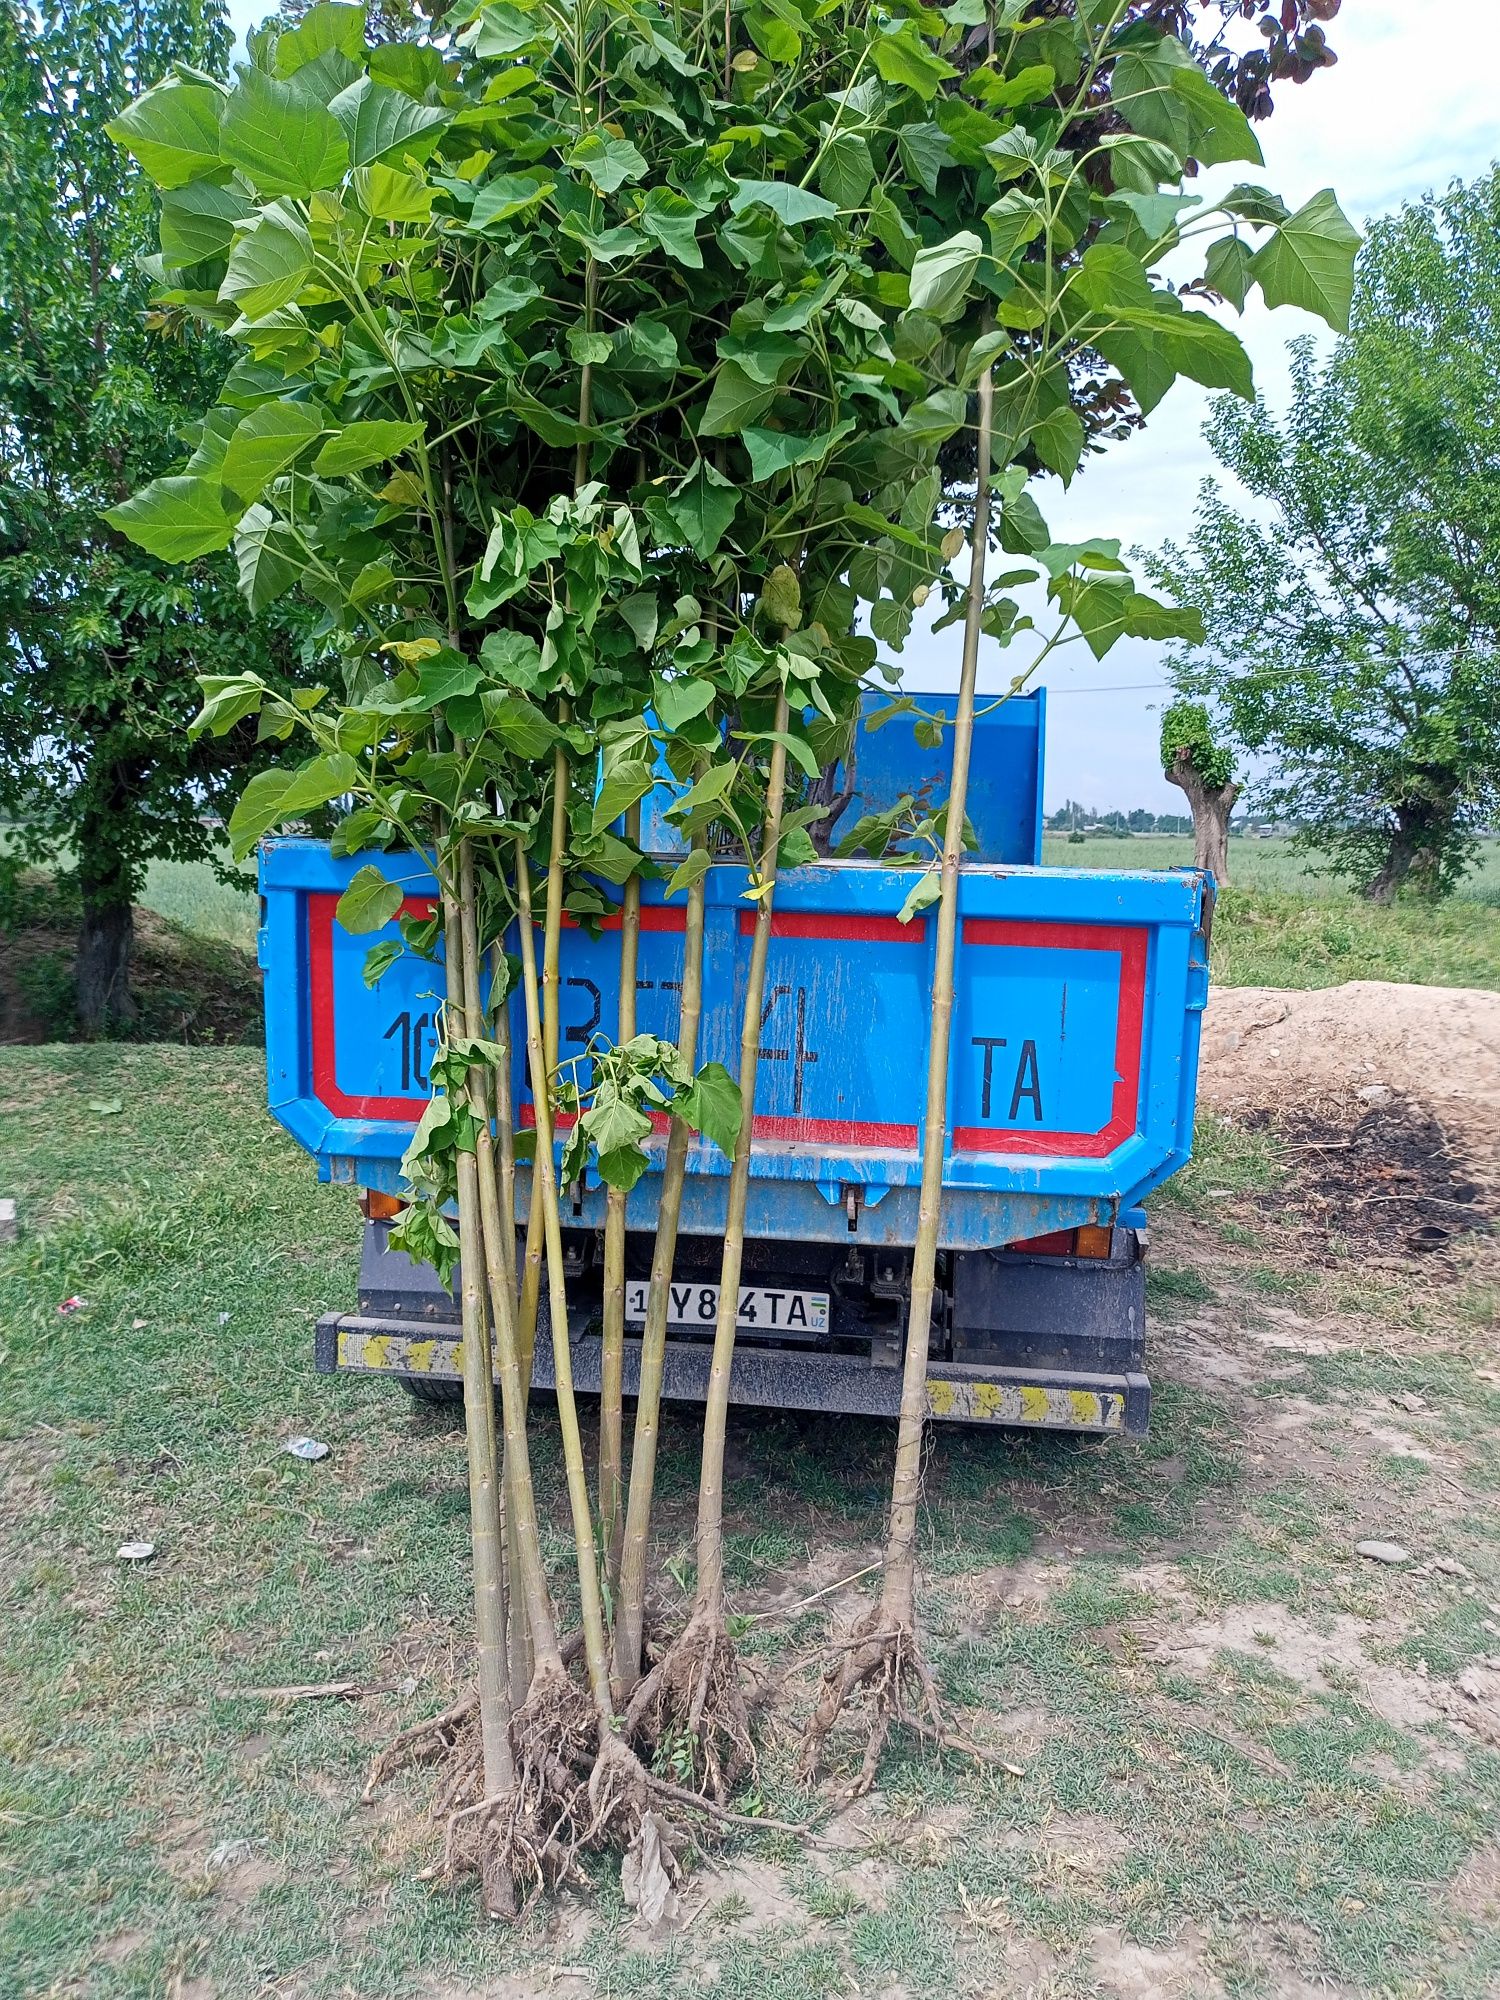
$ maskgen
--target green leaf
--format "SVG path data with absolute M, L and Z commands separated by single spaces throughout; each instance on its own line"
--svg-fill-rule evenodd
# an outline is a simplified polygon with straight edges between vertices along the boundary
M 716 552 L 740 505 L 739 489 L 706 460 L 700 460 L 671 496 L 670 513 L 694 553 L 706 560 Z
M 348 149 L 337 119 L 324 107 L 300 92 L 294 83 L 278 82 L 254 67 L 241 69 L 238 84 L 229 97 L 220 129 L 219 151 L 225 162 L 240 169 L 263 195 L 291 194 L 305 197 L 318 190 L 337 186 L 349 163 Z
M 733 761 L 714 765 L 695 782 L 683 796 L 667 809 L 667 817 L 681 824 L 685 830 L 693 831 L 693 823 L 706 814 L 708 819 L 714 817 L 710 809 L 719 804 L 731 788 L 738 773 L 738 766 Z M 702 819 L 700 824 L 707 824 L 707 819 Z
M 307 813 L 349 791 L 358 780 L 358 770 L 351 756 L 337 752 L 312 759 L 294 771 L 274 770 L 260 772 L 249 780 L 229 820 L 228 832 L 234 857 L 243 860 L 260 838 L 274 826 Z
M 922 311 L 941 321 L 953 317 L 961 310 L 984 250 L 980 236 L 965 229 L 939 245 L 925 246 L 918 252 L 910 274 L 910 306 L 913 311 Z
M 748 427 L 743 433 L 743 440 L 749 452 L 753 478 L 763 481 L 795 466 L 824 460 L 839 442 L 856 429 L 855 419 L 847 418 L 829 430 L 807 437 L 799 437 L 784 432 Z
M 1016 109 L 1042 100 L 1054 91 L 1057 76 L 1051 64 L 1026 65 L 1013 76 L 1002 79 L 984 90 L 984 104 L 991 109 Z
M 715 688 L 712 680 L 685 675 L 668 678 L 659 674 L 652 674 L 653 706 L 663 728 L 674 732 L 712 706 L 715 696 Z
M 170 563 L 180 563 L 228 546 L 233 536 L 236 516 L 227 510 L 219 480 L 190 475 L 176 475 L 157 479 L 103 516 L 106 521 L 150 554 Z
M 899 910 L 897 921 L 903 924 L 910 923 L 917 914 L 941 900 L 942 887 L 940 870 L 933 868 L 925 871 L 917 878 Z
M 523 7 L 505 4 L 505 0 L 490 0 L 478 16 L 478 31 L 472 45 L 474 53 L 482 58 L 506 57 L 534 49 L 541 43 L 550 48 L 557 40 L 556 30 L 544 17 Z
M 453 114 L 444 107 L 419 103 L 404 93 L 374 82 L 366 75 L 332 98 L 328 108 L 343 132 L 351 164 L 357 168 L 397 156 L 398 162 L 409 157 L 420 162 L 430 154 L 444 128 L 451 123 Z
M 1070 294 L 1096 311 L 1107 314 L 1116 307 L 1149 307 L 1152 301 L 1152 291 L 1148 275 L 1140 259 L 1122 245 L 1113 243 L 1096 243 L 1087 250 L 1069 287 Z
M 941 85 L 960 73 L 928 46 L 914 22 L 907 20 L 894 29 L 880 33 L 874 41 L 872 53 L 875 69 L 885 82 L 909 88 L 924 101 L 930 101 Z
M 204 84 L 190 83 L 171 77 L 153 87 L 117 115 L 105 128 L 108 136 L 131 151 L 152 180 L 162 189 L 179 189 L 200 178 L 220 171 L 220 120 L 226 101 L 223 93 Z
M 806 741 L 788 731 L 735 732 L 743 740 L 781 745 L 806 776 L 815 781 L 821 774 L 821 767 L 814 751 Z
M 664 893 L 667 898 L 692 886 L 706 874 L 710 865 L 710 857 L 706 847 L 697 847 L 692 849 L 674 871 L 667 884 Z
M 770 209 L 785 226 L 792 227 L 834 217 L 839 212 L 835 203 L 790 181 L 741 180 L 729 200 L 730 212 L 737 215 L 753 206 L 760 205 Z
M 557 728 L 542 710 L 519 695 L 485 693 L 484 710 L 487 724 L 513 754 L 524 761 L 534 763 L 550 753 L 557 740 Z
M 307 404 L 288 402 L 265 404 L 243 416 L 231 437 L 218 473 L 225 489 L 247 502 L 257 500 L 268 483 L 296 459 L 324 428 L 321 413 Z
M 1126 49 L 1115 62 L 1110 90 L 1116 109 L 1133 130 L 1169 146 L 1180 160 L 1196 159 L 1205 166 L 1238 160 L 1261 164 L 1262 152 L 1245 115 L 1205 77 L 1182 42 L 1172 35 L 1164 35 L 1150 45 Z
M 378 941 L 367 953 L 362 968 L 363 981 L 367 988 L 374 989 L 388 970 L 404 953 L 405 948 L 403 942 L 398 939 Z
M 862 206 L 875 178 L 875 170 L 868 143 L 860 134 L 846 130 L 835 133 L 825 149 L 818 173 L 818 184 L 823 193 L 836 209 L 853 210 Z
M 1251 262 L 1252 254 L 1248 245 L 1240 238 L 1230 235 L 1215 241 L 1208 250 L 1205 267 L 1205 280 L 1212 289 L 1243 311 L 1252 279 Z
M 1103 659 L 1121 636 L 1157 640 L 1182 639 L 1193 644 L 1202 644 L 1204 624 L 1198 611 L 1168 606 L 1136 590 L 1129 581 L 1116 582 L 1093 577 L 1080 578 L 1069 574 L 1053 579 L 1048 592 L 1074 622 L 1096 659 Z
M 1325 188 L 1282 224 L 1251 258 L 1249 267 L 1268 306 L 1296 305 L 1324 319 L 1335 331 L 1347 332 L 1360 234 L 1341 211 L 1333 192 Z
M 592 826 L 595 832 L 601 831 L 613 824 L 656 784 L 656 776 L 652 766 L 643 760 L 627 757 L 617 761 L 606 769 L 593 809 Z
M 1290 219 L 1291 211 L 1281 197 L 1269 190 L 1253 184 L 1238 184 L 1223 199 L 1219 206 L 1228 213 L 1256 225 L 1278 225 Z
M 1245 398 L 1253 397 L 1253 376 L 1248 355 L 1236 335 L 1205 314 L 1179 311 L 1170 295 L 1152 295 L 1160 302 L 1148 309 L 1119 308 L 1111 315 L 1116 327 L 1091 335 L 1094 344 L 1120 371 L 1130 385 L 1143 411 L 1149 414 L 1178 375 L 1184 375 L 1206 386 L 1229 389 Z
M 238 191 L 206 181 L 200 181 L 162 193 L 160 239 L 163 260 L 168 266 L 179 268 L 218 258 L 230 248 L 236 224 L 254 215 L 253 205 Z
M 323 446 L 312 465 L 316 472 L 329 477 L 352 474 L 384 462 L 404 451 L 422 435 L 423 425 L 419 422 L 380 419 L 360 421 L 348 425 Z
M 204 732 L 220 738 L 238 721 L 259 712 L 267 691 L 265 684 L 256 674 L 238 674 L 229 676 L 200 676 L 198 684 L 202 692 L 202 707 L 190 726 L 190 734 L 194 739 Z
M 502 629 L 488 633 L 480 645 L 480 658 L 496 678 L 510 687 L 525 690 L 535 687 L 541 664 L 540 650 L 535 639 L 520 631 Z
M 632 142 L 600 129 L 585 135 L 567 156 L 567 164 L 583 172 L 601 193 L 612 193 L 625 183 L 640 180 L 648 170 L 647 159 Z
M 775 387 L 755 381 L 739 363 L 725 361 L 718 369 L 706 411 L 698 427 L 700 436 L 728 435 L 738 433 L 765 413 L 775 397 Z
M 1070 407 L 1065 406 L 1053 410 L 1031 427 L 1029 441 L 1041 463 L 1059 475 L 1065 486 L 1070 483 L 1082 456 L 1085 443 L 1085 434 L 1082 421 Z
M 252 612 L 260 612 L 291 588 L 301 573 L 300 552 L 291 531 L 278 521 L 269 509 L 257 503 L 245 513 L 234 532 L 234 550 L 240 588 Z
M 727 1157 L 732 1157 L 743 1123 L 743 1109 L 740 1091 L 734 1079 L 721 1063 L 707 1063 L 700 1069 L 691 1084 L 677 1093 L 672 1106 L 674 1114 L 713 1143 Z
M 268 210 L 253 226 L 238 233 L 230 254 L 227 271 L 219 292 L 220 299 L 236 304 L 247 320 L 258 321 L 294 301 L 312 272 L 312 243 L 301 223 L 289 227 Z
M 382 929 L 395 918 L 404 900 L 404 892 L 399 884 L 389 879 L 373 864 L 361 867 L 338 900 L 335 914 L 342 928 L 350 934 L 359 935 Z
M 351 181 L 353 195 L 364 213 L 377 220 L 404 222 L 422 222 L 431 219 L 435 189 L 419 176 L 407 174 L 380 162 L 355 171 Z
M 648 192 L 639 217 L 640 224 L 676 261 L 689 268 L 700 269 L 703 264 L 702 253 L 697 241 L 697 228 L 702 212 L 696 203 L 670 189 L 657 187 Z
M 364 56 L 365 11 L 363 6 L 338 4 L 338 0 L 319 0 L 301 17 L 296 26 L 283 29 L 277 37 L 275 48 L 275 72 L 278 77 L 286 78 L 331 48 L 356 62 Z
M 922 122 L 903 126 L 898 133 L 898 151 L 900 159 L 908 174 L 931 195 L 937 195 L 939 172 L 952 163 L 952 150 L 948 136 L 936 123 Z
M 509 173 L 495 176 L 480 188 L 467 221 L 468 228 L 481 232 L 539 203 L 555 190 L 556 180 L 534 173 Z

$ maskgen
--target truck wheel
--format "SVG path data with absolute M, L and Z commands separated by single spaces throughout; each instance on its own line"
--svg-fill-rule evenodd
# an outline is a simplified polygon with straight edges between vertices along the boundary
M 463 1400 L 463 1383 L 457 1379 L 402 1374 L 398 1379 L 404 1391 L 415 1401 L 424 1405 L 449 1406 L 461 1405 Z

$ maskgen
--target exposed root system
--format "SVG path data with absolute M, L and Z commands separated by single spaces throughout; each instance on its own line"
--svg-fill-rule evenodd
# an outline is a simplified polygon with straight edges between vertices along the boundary
M 755 1770 L 756 1760 L 736 1652 L 720 1613 L 697 1606 L 682 1634 L 652 1667 L 634 1692 L 626 1714 L 626 1736 L 642 1745 L 658 1769 L 666 1767 L 677 1781 L 722 1805 L 742 1778 Z
M 805 1784 L 816 1780 L 826 1741 L 853 1695 L 863 1695 L 869 1714 L 867 1743 L 859 1772 L 844 1794 L 849 1801 L 866 1795 L 873 1786 L 884 1749 L 894 1726 L 901 1725 L 925 1740 L 988 1764 L 1003 1761 L 955 1730 L 945 1717 L 935 1681 L 910 1620 L 893 1618 L 882 1603 L 874 1605 L 858 1623 L 827 1669 L 817 1706 L 805 1732 L 798 1760 L 798 1775 Z

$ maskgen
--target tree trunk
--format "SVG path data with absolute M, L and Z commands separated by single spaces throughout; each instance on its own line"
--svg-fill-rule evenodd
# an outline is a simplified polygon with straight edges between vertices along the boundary
M 1190 749 L 1177 750 L 1172 767 L 1163 774 L 1187 794 L 1194 826 L 1194 866 L 1210 872 L 1221 887 L 1229 882 L 1228 853 L 1229 816 L 1241 790 L 1232 782 L 1220 787 L 1208 786 L 1193 767 Z
M 86 813 L 80 827 L 78 877 L 83 912 L 78 941 L 75 975 L 76 1004 L 81 1030 L 90 1037 L 101 1036 L 134 1023 L 138 1012 L 130 989 L 133 913 L 134 870 L 109 835 L 110 816 Z
M 1426 897 L 1435 898 L 1441 894 L 1441 861 L 1445 829 L 1439 826 L 1430 807 L 1417 810 L 1398 806 L 1386 856 L 1377 874 L 1364 885 L 1363 896 L 1376 905 L 1389 906 L 1404 887 Z

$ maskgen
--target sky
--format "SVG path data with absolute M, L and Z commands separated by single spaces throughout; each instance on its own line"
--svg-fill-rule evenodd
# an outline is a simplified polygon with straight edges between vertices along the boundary
M 1357 225 L 1450 180 L 1482 174 L 1500 151 L 1495 134 L 1493 78 L 1500 72 L 1500 4 L 1495 0 L 1347 0 L 1328 32 L 1340 61 L 1302 86 L 1278 85 L 1274 115 L 1256 128 L 1265 156 L 1264 171 L 1238 164 L 1202 175 L 1196 190 L 1211 196 L 1246 178 L 1264 182 L 1294 207 L 1329 186 Z M 1078 644 L 1049 662 L 1044 678 L 1049 694 L 1045 803 L 1049 811 L 1071 796 L 1101 809 L 1183 810 L 1182 794 L 1162 779 L 1156 750 L 1163 677 L 1162 648 L 1124 640 L 1099 664 Z M 1199 484 L 1217 468 L 1200 434 L 1208 393 L 1180 380 L 1141 431 L 1089 461 L 1066 493 L 1053 478 L 1038 483 L 1037 496 L 1056 538 L 1115 537 L 1127 551 L 1189 536 Z M 1257 385 L 1275 408 L 1285 401 L 1287 341 L 1306 333 L 1330 340 L 1322 323 L 1290 307 L 1271 314 L 1253 303 L 1241 319 L 1222 309 L 1250 349 Z M 938 635 L 916 631 L 900 659 L 909 686 L 947 690 L 957 686 L 960 630 L 955 626 Z M 980 691 L 999 691 L 1028 660 L 1020 645 L 1004 651 L 992 646 L 980 665 Z M 230 0 L 230 18 L 240 34 L 270 11 L 266 0 Z

